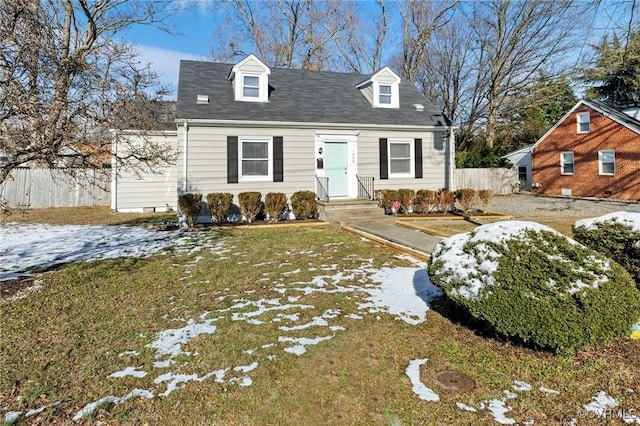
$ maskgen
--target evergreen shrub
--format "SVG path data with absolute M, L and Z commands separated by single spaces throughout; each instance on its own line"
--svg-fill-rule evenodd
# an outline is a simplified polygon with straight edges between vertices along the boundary
M 586 246 L 616 261 L 628 271 L 634 279 L 640 289 L 640 211 L 629 211 L 605 215 L 598 218 L 578 221 L 573 225 L 573 234 L 575 239 Z
M 184 215 L 187 226 L 192 227 L 195 223 L 200 213 L 201 209 L 202 193 L 186 193 L 179 195 L 178 200 L 178 205 L 183 215 Z
M 413 189 L 399 189 L 398 192 L 399 197 L 398 201 L 400 202 L 402 208 L 402 212 L 405 214 L 409 213 L 409 211 L 413 209 L 416 193 Z
M 238 202 L 241 214 L 245 217 L 248 223 L 253 222 L 257 216 L 261 213 L 263 209 L 263 205 L 261 201 L 261 196 L 262 196 L 260 192 L 252 191 L 254 192 L 242 192 L 238 194 Z
M 436 191 L 430 190 L 418 190 L 416 193 L 415 203 L 423 214 L 431 212 L 438 203 L 438 199 Z
M 284 212 L 287 206 L 287 199 L 286 194 L 282 193 L 267 193 L 265 197 L 265 211 L 270 221 L 278 221 Z
M 302 220 L 307 219 L 314 219 L 318 217 L 318 205 L 315 193 L 311 191 L 298 191 L 293 194 L 291 198 L 291 206 L 296 219 Z
M 231 207 L 233 199 L 233 194 L 229 193 L 208 193 L 207 196 L 207 204 L 213 220 L 218 224 L 221 225 L 226 219 Z
M 455 197 L 457 201 L 460 205 L 465 213 L 470 211 L 477 200 L 477 193 L 475 190 L 468 188 L 463 188 L 455 191 Z
M 487 324 L 496 332 L 534 347 L 562 352 L 607 341 L 628 335 L 632 324 L 640 317 L 640 293 L 629 274 L 617 263 L 545 226 L 531 222 L 507 221 L 481 226 L 469 233 L 461 234 L 443 240 L 434 250 L 429 268 L 431 281 L 443 289 L 447 296 L 476 319 Z

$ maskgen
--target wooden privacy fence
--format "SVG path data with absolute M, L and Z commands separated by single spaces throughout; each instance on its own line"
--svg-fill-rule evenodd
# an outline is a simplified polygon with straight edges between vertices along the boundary
M 512 193 L 518 186 L 518 172 L 516 168 L 466 168 L 455 170 L 455 183 L 456 189 L 469 188 L 476 190 L 481 190 L 486 189 L 490 190 L 495 194 L 499 195 Z
M 86 170 L 82 172 L 85 176 L 80 176 L 75 180 L 69 177 L 63 170 L 43 168 L 31 169 L 25 168 L 13 169 L 10 176 L 0 187 L 0 198 L 5 200 L 10 208 L 31 208 L 68 207 L 102 205 L 110 205 L 110 172 L 105 175 L 104 171 L 92 170 Z

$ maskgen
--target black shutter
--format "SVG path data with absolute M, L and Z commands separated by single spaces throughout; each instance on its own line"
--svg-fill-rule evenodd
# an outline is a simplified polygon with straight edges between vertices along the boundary
M 273 138 L 273 182 L 283 182 L 283 137 L 277 136 Z
M 422 139 L 414 139 L 415 162 L 415 178 L 423 178 L 423 172 L 422 149 Z
M 238 183 L 238 136 L 227 136 L 227 183 Z
M 388 151 L 387 138 L 379 138 L 379 145 L 380 179 L 388 179 Z

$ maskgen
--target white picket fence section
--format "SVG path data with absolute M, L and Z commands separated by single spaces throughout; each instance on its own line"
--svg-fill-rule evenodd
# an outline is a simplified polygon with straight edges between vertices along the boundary
M 67 207 L 104 205 L 110 205 L 110 177 L 105 175 L 104 171 L 91 170 L 85 171 L 86 176 L 77 180 L 71 179 L 63 170 L 43 168 L 20 168 L 13 170 L 10 176 L 0 187 L 0 197 L 8 202 L 8 207 L 26 209 L 30 208 Z
M 501 195 L 513 193 L 518 186 L 518 172 L 517 168 L 466 168 L 455 170 L 455 185 L 457 189 L 468 188 L 476 190 L 491 190 L 494 194 Z

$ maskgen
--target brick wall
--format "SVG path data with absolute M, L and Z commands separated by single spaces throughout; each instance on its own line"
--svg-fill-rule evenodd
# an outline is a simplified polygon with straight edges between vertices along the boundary
M 587 106 L 582 104 L 562 122 L 543 140 L 535 148 L 532 154 L 532 182 L 541 184 L 537 192 L 552 195 L 562 195 L 563 189 L 572 191 L 570 195 L 603 198 L 607 197 L 631 200 L 640 200 L 640 135 Z M 615 176 L 599 175 L 598 154 L 599 150 L 615 150 Z M 574 155 L 574 173 L 570 175 L 561 175 L 560 152 L 572 151 Z M 590 132 L 579 134 L 577 130 L 577 113 L 590 112 Z

